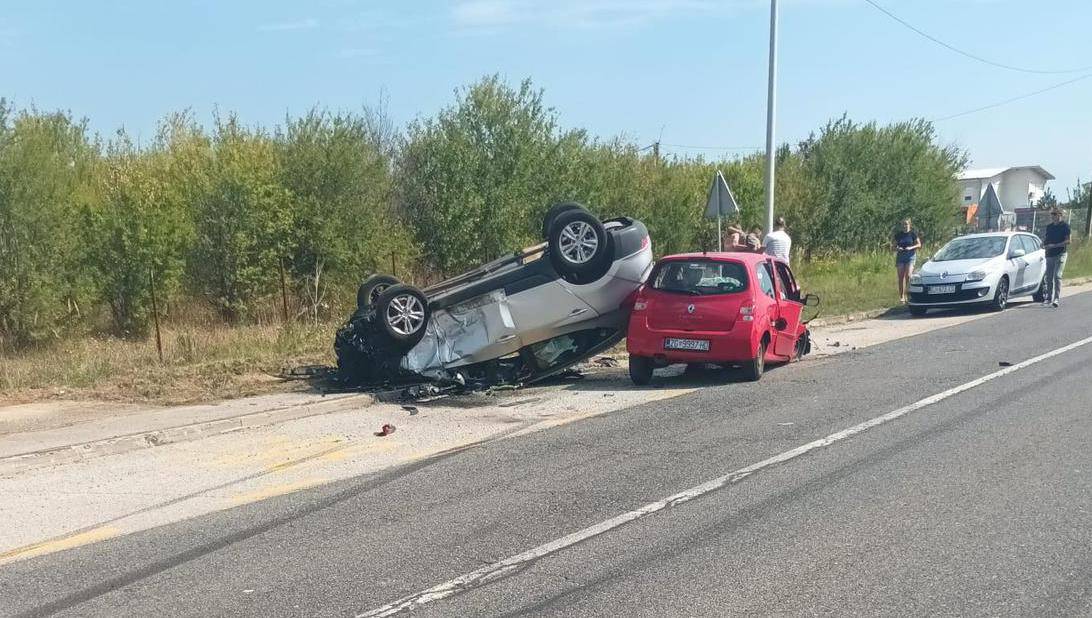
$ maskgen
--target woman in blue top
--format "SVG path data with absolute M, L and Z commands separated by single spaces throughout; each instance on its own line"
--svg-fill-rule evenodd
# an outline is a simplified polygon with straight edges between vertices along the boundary
M 901 303 L 907 303 L 907 289 L 916 258 L 916 250 L 922 246 L 920 238 L 912 228 L 912 220 L 908 218 L 903 221 L 902 229 L 894 234 L 892 246 L 896 253 L 896 264 L 898 280 L 898 285 Z

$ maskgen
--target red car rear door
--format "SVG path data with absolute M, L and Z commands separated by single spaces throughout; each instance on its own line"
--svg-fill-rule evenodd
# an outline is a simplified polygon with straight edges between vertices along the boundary
M 780 261 L 771 260 L 767 261 L 776 273 L 775 281 L 777 286 L 776 298 L 779 308 L 779 319 L 774 328 L 775 332 L 774 353 L 781 357 L 791 358 L 795 350 L 803 308 L 800 296 L 800 290 L 788 265 Z

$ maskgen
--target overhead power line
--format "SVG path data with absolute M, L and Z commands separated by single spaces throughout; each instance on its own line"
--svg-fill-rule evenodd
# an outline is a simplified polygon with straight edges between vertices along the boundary
M 1066 86 L 1067 85 L 1092 77 L 1092 72 L 1084 75 L 1049 86 L 1045 88 L 1000 101 L 987 105 L 950 115 L 932 119 L 931 122 L 938 122 L 972 114 L 1002 106 L 1011 103 Z
M 1059 70 L 1048 70 L 1024 68 L 993 61 L 958 48 L 943 41 L 925 32 L 894 14 L 873 0 L 863 0 L 873 7 L 897 22 L 921 36 L 949 50 L 982 63 L 992 66 L 1018 72 L 1040 74 L 1058 74 L 1086 72 L 1092 70 L 1092 65 L 1078 68 Z

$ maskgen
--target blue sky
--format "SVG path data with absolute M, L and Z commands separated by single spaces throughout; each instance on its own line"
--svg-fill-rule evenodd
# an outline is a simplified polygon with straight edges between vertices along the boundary
M 5 0 L 0 17 L 0 94 L 21 106 L 69 110 L 105 134 L 123 125 L 137 134 L 150 134 L 157 120 L 172 111 L 191 107 L 201 119 L 210 119 L 213 107 L 236 111 L 248 122 L 271 124 L 318 104 L 340 110 L 375 104 L 385 91 L 391 116 L 400 124 L 451 104 L 454 89 L 496 72 L 514 82 L 530 76 L 565 124 L 605 137 L 623 134 L 640 144 L 656 141 L 687 146 L 762 147 L 764 138 L 769 0 L 467 0 L 463 1 L 281 0 Z M 862 0 L 781 0 L 778 141 L 796 141 L 843 111 L 856 120 L 892 121 L 911 117 L 940 118 L 1054 85 L 1092 71 L 1043 74 L 1001 70 L 953 53 L 908 30 Z M 876 0 L 879 4 L 939 39 L 995 62 L 1034 69 L 1059 71 L 1092 66 L 1092 3 L 1085 0 Z M 1078 177 L 1092 179 L 1092 81 L 1092 77 L 1018 102 L 936 123 L 942 139 L 968 149 L 975 167 L 1040 164 L 1059 177 L 1051 186 L 1062 199 Z M 719 154 L 717 150 L 665 147 L 665 152 Z

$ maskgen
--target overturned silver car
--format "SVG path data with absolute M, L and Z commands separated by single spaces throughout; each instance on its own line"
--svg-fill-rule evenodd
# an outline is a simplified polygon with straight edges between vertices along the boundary
M 577 203 L 556 204 L 546 215 L 543 225 L 545 242 L 491 262 L 474 270 L 422 290 L 383 275 L 372 276 L 358 288 L 357 309 L 335 338 L 339 380 L 350 384 L 367 385 L 432 382 L 484 387 L 495 385 L 529 383 L 557 373 L 617 343 L 625 334 L 633 293 L 645 281 L 654 263 L 648 230 L 641 222 L 623 217 L 601 221 Z

